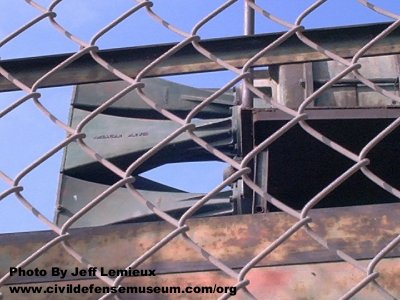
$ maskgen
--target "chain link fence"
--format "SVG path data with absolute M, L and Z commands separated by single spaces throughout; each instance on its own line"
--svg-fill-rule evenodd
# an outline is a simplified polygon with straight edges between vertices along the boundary
M 0 74 L 13 86 L 8 89 L 23 92 L 21 96 L 0 112 L 0 123 L 17 109 L 30 103 L 51 123 L 67 134 L 66 138 L 25 167 L 14 177 L 0 170 L 0 178 L 7 187 L 0 195 L 2 202 L 13 194 L 24 207 L 56 234 L 55 238 L 48 242 L 28 257 L 22 258 L 17 267 L 23 268 L 47 253 L 50 248 L 59 245 L 85 268 L 96 267 L 85 259 L 85 253 L 77 252 L 67 239 L 71 234 L 71 227 L 96 206 L 122 187 L 126 187 L 132 202 L 141 204 L 175 228 L 125 268 L 137 268 L 154 254 L 174 239 L 181 238 L 217 268 L 235 281 L 235 286 L 249 298 L 254 298 L 249 287 L 248 273 L 263 259 L 267 257 L 299 231 L 303 231 L 329 251 L 334 251 L 338 257 L 364 274 L 364 278 L 343 295 L 341 299 L 349 299 L 368 285 L 374 285 L 386 299 L 397 298 L 377 282 L 380 273 L 376 270 L 383 258 L 400 243 L 400 235 L 396 237 L 376 254 L 366 265 L 358 261 L 340 249 L 329 244 L 325 237 L 313 230 L 310 211 L 329 194 L 344 183 L 357 172 L 361 172 L 371 181 L 395 197 L 400 198 L 400 191 L 370 170 L 368 154 L 400 125 L 400 116 L 355 153 L 316 130 L 309 124 L 307 108 L 320 96 L 331 89 L 334 85 L 350 74 L 369 89 L 397 104 L 400 100 L 399 96 L 367 78 L 360 69 L 363 65 L 362 57 L 377 44 L 400 26 L 400 16 L 394 12 L 380 7 L 371 2 L 359 0 L 359 6 L 394 20 L 349 58 L 345 58 L 313 41 L 306 33 L 303 24 L 311 14 L 316 14 L 328 1 L 316 1 L 298 15 L 295 22 L 288 21 L 269 11 L 268 4 L 263 1 L 226 1 L 202 18 L 188 31 L 182 29 L 171 20 L 166 20 L 157 13 L 157 6 L 166 5 L 160 1 L 139 1 L 88 39 L 81 38 L 64 27 L 57 16 L 65 0 L 55 0 L 46 8 L 34 1 L 26 0 L 26 4 L 36 10 L 37 16 L 1 40 L 0 48 L 19 38 L 26 32 L 44 22 L 49 22 L 59 34 L 80 49 L 70 54 L 38 78 L 24 81 L 0 63 Z M 242 180 L 258 197 L 298 220 L 288 229 L 240 269 L 233 269 L 198 243 L 192 234 L 188 220 L 214 197 L 238 180 Z M 352 166 L 308 201 L 300 210 L 295 209 L 266 192 L 251 176 L 253 160 L 291 130 L 297 124 L 304 132 L 353 162 Z M 177 218 L 166 212 L 139 192 L 135 185 L 136 170 L 147 161 L 182 135 L 187 135 L 190 140 L 219 160 L 229 165 L 231 170 L 224 180 L 200 199 Z M 40 211 L 24 193 L 23 179 L 70 144 L 77 144 L 83 153 L 109 170 L 119 178 L 117 182 L 95 197 L 59 226 Z M 205 140 L 198 132 L 196 122 L 198 115 L 219 97 L 241 83 L 246 92 L 261 100 L 266 107 L 271 107 L 286 114 L 290 120 L 252 149 L 239 160 L 225 153 Z M 91 147 L 86 141 L 85 128 L 103 112 L 132 91 L 136 91 L 142 101 L 165 118 L 176 124 L 176 129 L 123 169 L 101 155 L 102 150 Z M 291 107 L 269 95 L 260 87 L 256 87 L 252 76 L 254 67 L 259 59 L 268 56 L 270 52 L 279 48 L 285 41 L 294 36 L 310 48 L 341 66 L 341 71 L 299 101 L 298 107 Z M 186 49 L 188 45 L 222 70 L 228 71 L 234 76 L 231 80 L 205 97 L 183 117 L 161 107 L 146 90 L 146 77 L 153 74 L 161 65 Z M 65 69 L 84 56 L 89 56 L 102 68 L 127 85 L 85 116 L 79 123 L 72 126 L 59 119 L 44 103 L 40 88 Z M 263 49 L 238 66 L 220 57 L 205 47 L 199 32 L 221 14 L 230 12 L 230 7 L 240 2 L 255 13 L 258 20 L 269 20 L 287 29 L 271 43 L 265 44 Z M 114 29 L 139 13 L 147 13 L 152 21 L 181 37 L 179 42 L 168 47 L 132 77 L 114 65 L 100 50 L 99 43 Z M 110 286 L 121 286 L 125 277 L 111 278 L 97 273 L 98 279 Z M 5 285 L 11 276 L 7 272 L 0 281 L 1 285 Z M 239 104 L 244 108 L 251 108 L 252 103 L 247 100 Z M 226 299 L 232 296 L 227 292 L 220 299 Z M 107 294 L 100 298 L 105 299 L 115 295 Z M 7 147 L 7 141 L 2 141 L 2 147 Z M 18 157 L 6 157 L 12 161 Z M 14 127 L 18 127 L 17 119 Z

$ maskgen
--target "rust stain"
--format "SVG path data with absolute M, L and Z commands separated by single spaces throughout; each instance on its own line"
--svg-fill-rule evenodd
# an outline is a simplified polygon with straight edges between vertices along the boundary
M 259 299 L 279 300 L 286 299 L 336 299 L 340 297 L 367 275 L 344 262 L 328 263 L 255 268 L 248 273 L 246 277 L 251 283 L 247 288 Z M 123 286 L 148 286 L 152 285 L 161 286 L 183 286 L 206 285 L 232 286 L 237 282 L 220 271 L 214 272 L 199 272 L 159 275 L 155 277 L 128 277 L 123 280 Z M 400 258 L 386 259 L 379 263 L 378 271 L 382 274 L 377 281 L 395 297 L 400 297 L 400 287 L 399 283 L 400 273 Z M 368 285 L 352 299 L 358 300 L 369 299 L 382 299 L 380 291 L 372 285 Z M 40 286 L 52 285 L 56 283 L 60 286 L 70 283 L 86 286 L 92 284 L 104 286 L 99 280 L 73 280 L 66 282 L 41 283 Z M 215 299 L 220 295 L 199 295 L 199 297 L 189 299 Z M 166 299 L 188 299 L 181 295 L 165 295 Z M 86 295 L 80 295 L 86 299 L 97 299 L 99 295 Z M 32 294 L 31 299 L 45 299 L 44 295 Z M 8 289 L 3 290 L 5 299 L 11 298 Z M 247 299 L 240 293 L 232 299 Z M 74 294 L 71 298 L 66 295 L 65 299 L 76 299 L 78 295 Z M 155 299 L 163 299 L 158 297 Z
M 238 267 L 244 265 L 268 246 L 297 221 L 284 213 L 268 213 L 270 214 L 224 217 L 219 217 L 208 219 L 194 219 L 189 221 L 190 230 L 188 234 L 196 243 L 228 265 Z M 400 227 L 398 222 L 399 204 L 316 210 L 312 211 L 313 229 L 327 239 L 329 244 L 353 255 L 371 258 L 398 234 Z M 174 229 L 171 225 L 160 223 L 149 223 L 147 224 L 127 224 L 82 230 L 75 230 L 71 233 L 70 244 L 91 263 L 98 266 L 111 267 L 126 266 L 136 259 L 153 246 Z M 260 262 L 258 266 L 293 263 L 305 263 L 339 259 L 336 255 L 328 251 L 316 242 L 301 229 Z M 180 272 L 214 268 L 203 255 L 194 250 L 182 237 L 178 236 L 144 262 L 143 266 L 153 266 L 170 273 L 175 269 Z M 5 274 L 10 266 L 16 265 L 53 238 L 54 234 L 42 233 L 20 234 L 12 239 L 9 235 L 4 236 L 4 240 L 0 239 L 1 251 L 5 254 L 0 262 L 0 273 Z M 58 243 L 30 265 L 48 269 L 55 265 L 68 270 L 80 265 Z M 400 248 L 392 250 L 391 255 L 400 255 Z
M 246 278 L 250 280 L 249 290 L 257 294 L 268 291 L 272 291 L 276 290 L 280 287 L 287 286 L 293 277 L 288 272 L 284 272 L 274 269 L 276 270 L 268 270 L 267 272 L 263 272 L 262 276 L 260 276 L 259 272 L 251 271 Z

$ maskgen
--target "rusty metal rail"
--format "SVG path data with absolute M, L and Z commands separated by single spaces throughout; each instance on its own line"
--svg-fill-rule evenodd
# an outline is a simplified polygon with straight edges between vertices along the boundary
M 311 29 L 305 31 L 305 35 L 319 45 L 336 53 L 345 58 L 351 58 L 361 46 L 365 44 L 385 29 L 390 24 L 384 23 L 346 27 L 341 27 L 325 29 Z M 271 44 L 284 33 L 273 33 L 206 40 L 202 40 L 201 45 L 216 56 L 238 68 L 242 68 L 246 62 L 265 47 Z M 41 83 L 39 87 L 47 87 L 118 80 L 119 78 L 98 65 L 94 59 L 87 53 Z M 155 59 L 177 44 L 172 42 L 171 44 L 143 46 L 120 49 L 101 50 L 97 53 L 106 60 L 112 62 L 114 67 L 131 77 L 137 76 L 138 72 Z M 146 76 L 159 76 L 225 70 L 222 66 L 215 62 L 211 61 L 196 51 L 192 44 L 188 44 L 177 53 L 161 62 L 156 68 L 149 71 Z M 263 56 L 253 63 L 252 66 L 264 66 L 280 64 L 299 63 L 325 60 L 329 59 L 326 55 L 306 45 L 295 36 L 291 36 L 278 48 L 272 49 L 267 56 Z M 1 63 L 3 67 L 21 81 L 31 85 L 47 72 L 70 57 L 73 53 L 65 54 L 18 59 L 6 60 Z M 376 44 L 364 56 L 395 54 L 400 53 L 400 29 L 396 29 L 387 37 Z M 0 81 L 0 91 L 17 90 L 15 86 L 3 77 Z
M 167 258 L 158 266 L 161 272 L 192 272 L 196 270 L 218 270 L 218 279 L 236 287 L 244 299 L 278 295 L 263 289 L 256 274 L 267 274 L 274 271 L 266 267 L 266 261 L 277 261 L 284 256 L 280 250 L 300 247 L 311 256 L 316 248 L 323 258 L 318 262 L 335 261 L 335 267 L 321 266 L 320 270 L 328 281 L 339 271 L 351 270 L 356 279 L 351 284 L 337 285 L 344 289 L 329 296 L 334 298 L 349 299 L 370 290 L 384 299 L 394 299 L 399 296 L 399 275 L 384 263 L 386 256 L 397 256 L 400 240 L 398 219 L 392 216 L 389 221 L 390 210 L 383 213 L 373 206 L 366 211 L 356 206 L 348 218 L 348 209 L 335 211 L 333 221 L 330 210 L 318 214 L 312 210 L 324 201 L 328 195 L 347 182 L 357 172 L 396 198 L 400 198 L 400 190 L 370 170 L 369 154 L 400 126 L 400 116 L 396 115 L 393 121 L 365 144 L 360 151 L 352 151 L 318 131 L 308 120 L 311 115 L 307 109 L 321 95 L 348 75 L 393 103 L 400 104 L 400 95 L 387 90 L 363 74 L 361 58 L 368 55 L 395 54 L 400 52 L 399 34 L 400 16 L 365 0 L 358 0 L 361 6 L 392 19 L 391 23 L 359 27 L 306 31 L 303 24 L 311 13 L 317 13 L 326 0 L 316 1 L 302 12 L 293 23 L 268 12 L 268 5 L 249 0 L 244 1 L 234 0 L 226 1 L 209 14 L 200 18 L 190 31 L 183 31 L 156 13 L 159 2 L 142 0 L 100 30 L 89 40 L 84 40 L 70 32 L 59 23 L 57 12 L 65 0 L 55 0 L 46 8 L 31 0 L 25 1 L 39 13 L 37 17 L 0 41 L 2 47 L 39 23 L 48 22 L 80 50 L 74 53 L 49 57 L 7 61 L 0 61 L 0 91 L 15 90 L 21 91 L 25 94 L 0 112 L 2 118 L 30 101 L 45 118 L 66 133 L 67 137 L 23 169 L 13 178 L 0 170 L 0 179 L 9 187 L 0 193 L 0 201 L 12 195 L 37 218 L 51 229 L 51 233 L 38 234 L 39 238 L 19 251 L 20 242 L 11 236 L 3 236 L 0 243 L 17 256 L 1 262 L 0 286 L 23 283 L 10 275 L 9 266 L 23 268 L 42 263 L 48 268 L 56 251 L 60 264 L 77 263 L 83 268 L 106 265 L 102 258 L 121 263 L 120 268 L 142 268 L 159 258 L 161 252 Z M 310 198 L 299 210 L 272 195 L 253 179 L 253 160 L 296 126 L 352 163 L 335 179 Z M 213 189 L 206 194 L 179 217 L 172 216 L 144 196 L 135 185 L 135 171 L 147 161 L 184 134 L 217 159 L 229 165 L 231 172 Z M 90 201 L 61 225 L 49 219 L 25 197 L 23 179 L 38 167 L 73 142 L 80 146 L 80 150 L 114 174 L 118 180 Z M 214 147 L 198 134 L 195 120 L 203 109 L 224 93 L 240 83 L 268 107 L 285 114 L 288 120 L 272 134 L 234 158 Z M 131 91 L 136 91 L 142 101 L 178 127 L 142 155 L 131 161 L 128 167 L 120 168 L 88 143 L 86 130 L 89 123 Z M 152 235 L 151 241 L 141 244 L 131 240 L 136 253 L 124 262 L 116 258 L 128 258 L 123 248 L 110 250 L 106 244 L 100 255 L 92 253 L 84 230 L 72 230 L 78 220 L 123 186 L 127 190 L 133 203 L 140 203 L 164 221 L 163 225 L 121 225 L 113 228 L 118 238 L 124 238 L 118 230 L 126 226 L 134 233 L 148 227 Z M 304 95 L 297 107 L 290 107 L 269 96 L 252 82 L 252 70 L 255 66 L 333 60 L 344 68 L 317 88 Z M 143 79 L 150 76 L 210 71 L 229 70 L 235 77 L 205 98 L 184 117 L 178 116 L 158 104 L 146 90 Z M 127 85 L 73 126 L 57 118 L 42 102 L 40 87 L 113 80 L 123 80 Z M 181 37 L 179 43 L 156 46 L 108 51 L 99 51 L 98 41 L 109 32 L 137 12 L 146 12 L 153 20 Z M 288 29 L 285 33 L 205 41 L 200 38 L 199 30 L 236 2 L 244 2 L 258 17 L 268 19 Z M 240 182 L 262 201 L 269 203 L 281 211 L 279 215 L 235 216 L 205 220 L 192 220 L 192 216 L 226 187 Z M 97 271 L 95 276 L 101 284 L 113 287 L 132 283 L 132 278 L 104 276 Z M 217 244 L 208 244 L 213 234 L 222 235 L 223 245 L 228 244 L 229 253 L 220 252 Z M 372 248 L 368 241 L 357 239 L 367 225 L 371 239 L 376 238 Z M 291 263 L 311 263 L 310 257 L 298 255 Z M 342 225 L 347 222 L 346 237 L 335 226 L 336 222 Z M 381 283 L 380 278 L 386 278 L 385 273 L 394 275 L 393 282 Z M 283 224 L 275 233 L 270 217 Z M 175 269 L 168 263 L 179 257 L 180 267 Z M 194 265 L 198 269 L 189 267 L 195 255 L 202 259 Z M 109 229 L 92 229 L 98 234 L 106 236 Z M 391 206 L 392 213 L 398 214 L 398 202 Z M 241 237 L 240 241 L 226 237 L 232 233 Z M 233 228 L 237 221 L 244 226 L 235 232 Z M 101 299 L 117 297 L 110 293 L 101 295 Z M 250 243 L 251 252 L 242 253 L 243 248 Z M 193 252 L 190 258 L 185 257 L 186 248 Z M 280 263 L 290 263 L 290 253 Z M 219 299 L 227 299 L 232 295 L 225 293 Z M 393 257 L 393 265 L 399 266 L 398 259 Z M 360 220 L 351 219 L 358 215 L 364 215 Z M 198 230 L 206 222 L 207 230 Z M 174 243 L 180 243 L 181 247 L 173 248 Z M 289 288 L 286 280 L 282 288 Z M 218 226 L 223 227 L 222 233 L 217 230 Z M 392 172 L 399 172 L 395 165 Z M 305 291 L 299 297 L 310 294 Z M 352 233 L 353 226 L 359 228 Z

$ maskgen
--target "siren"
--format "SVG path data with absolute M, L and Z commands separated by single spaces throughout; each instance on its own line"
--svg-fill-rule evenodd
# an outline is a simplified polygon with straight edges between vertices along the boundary
M 103 157 L 124 170 L 140 157 L 182 125 L 167 119 L 146 105 L 136 92 L 132 91 L 85 125 L 82 130 L 85 135 L 85 143 Z M 65 150 L 57 202 L 56 221 L 58 225 L 62 225 L 72 216 L 96 197 L 120 179 L 113 173 L 84 152 L 80 145 L 74 142 L 68 145 Z M 136 169 L 134 174 L 135 178 L 134 187 L 143 197 L 174 217 L 178 217 L 202 198 L 205 194 L 187 192 L 141 177 L 141 173 L 169 163 L 205 161 L 216 160 L 214 156 L 193 141 L 187 132 L 178 136 L 166 146 Z M 232 158 L 236 152 L 236 130 L 233 125 L 231 108 L 234 103 L 233 92 L 226 92 L 201 111 L 192 122 L 196 127 L 192 132 Z M 123 222 L 138 222 L 160 220 L 153 212 L 132 196 L 126 187 L 120 187 L 79 219 L 73 227 L 94 226 Z M 167 109 L 177 115 L 184 117 L 203 100 L 213 94 L 212 90 L 195 88 L 160 79 L 144 79 L 145 86 L 144 90 L 147 95 L 156 101 L 158 106 Z M 88 114 L 128 85 L 123 82 L 80 85 L 75 89 L 70 116 L 70 124 L 74 129 Z M 218 194 L 207 202 L 203 207 L 196 212 L 195 216 L 211 216 L 232 214 L 234 209 L 231 200 L 232 191 L 226 191 Z

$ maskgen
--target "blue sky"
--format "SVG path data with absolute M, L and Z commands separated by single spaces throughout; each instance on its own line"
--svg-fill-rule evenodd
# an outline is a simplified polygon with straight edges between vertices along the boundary
M 65 138 L 65 133 L 45 118 L 32 103 L 27 102 L 0 120 L 1 143 L 0 152 L 0 169 L 11 177 L 15 176 L 30 163 Z M 134 1 L 122 0 L 105 1 L 93 0 L 64 0 L 59 6 L 57 20 L 81 39 L 88 40 L 102 27 L 134 5 Z M 77 51 L 78 47 L 55 30 L 48 21 L 44 20 L 0 49 L 0 59 L 19 58 Z M 154 21 L 143 10 L 128 19 L 100 40 L 99 45 L 101 49 L 115 48 L 180 41 L 181 37 L 169 31 Z M 179 167 L 171 165 L 151 172 L 147 175 L 155 180 L 194 192 L 205 192 L 211 189 L 222 179 L 223 163 L 198 163 L 185 166 L 185 170 L 192 171 L 183 173 Z M 306 28 L 327 27 L 388 21 L 388 19 L 367 9 L 354 0 L 329 0 L 305 21 Z M 28 175 L 22 182 L 25 196 L 51 219 L 53 215 L 62 153 L 60 152 Z M 202 18 L 225 1 L 207 0 L 154 0 L 154 11 L 178 27 L 188 31 Z M 0 202 L 0 232 L 10 232 L 48 229 L 19 203 L 14 196 L 10 196 Z M 243 1 L 239 1 L 199 31 L 202 38 L 209 38 L 238 35 L 242 34 Z M 22 1 L 4 0 L 0 2 L 0 40 L 39 14 L 36 10 Z M 72 87 L 41 89 L 43 103 L 62 120 L 66 121 L 72 94 Z M 314 2 L 309 0 L 261 1 L 256 2 L 284 19 L 293 22 L 301 11 Z M 177 76 L 169 77 L 169 79 L 199 87 L 220 87 L 235 75 L 227 72 L 218 73 Z M 256 21 L 256 33 L 282 31 L 286 29 L 257 14 Z M 24 94 L 20 92 L 0 93 L 0 110 Z M 372 2 L 400 13 L 400 1 L 386 0 Z M 9 187 L 0 180 L 0 193 Z M 36 1 L 46 7 L 52 1 Z M 207 172 L 207 176 L 202 176 L 202 180 L 197 180 L 198 175 Z

